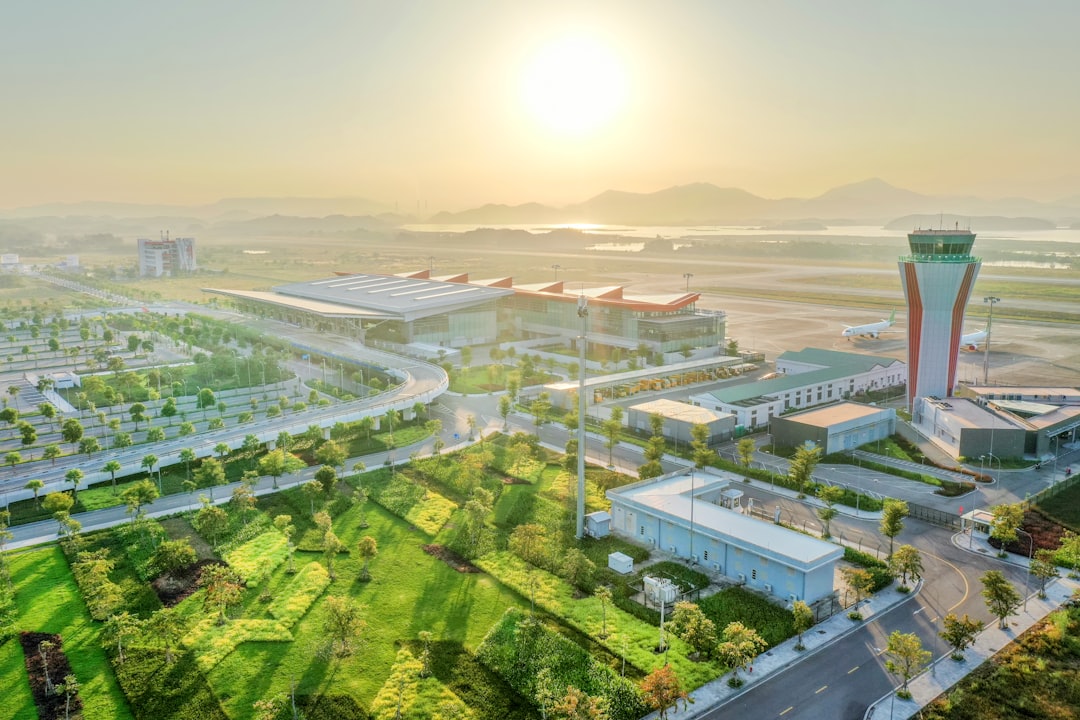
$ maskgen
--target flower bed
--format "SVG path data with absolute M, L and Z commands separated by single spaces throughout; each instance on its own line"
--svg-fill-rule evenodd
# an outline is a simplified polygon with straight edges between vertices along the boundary
M 312 562 L 305 565 L 284 589 L 283 593 L 271 603 L 268 610 L 271 616 L 278 620 L 284 627 L 290 628 L 305 615 L 310 607 L 324 591 L 330 582 L 328 572 L 320 563 Z

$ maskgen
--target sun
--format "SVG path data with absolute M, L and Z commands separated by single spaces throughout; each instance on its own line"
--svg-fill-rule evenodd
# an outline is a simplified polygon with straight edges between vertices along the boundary
M 597 40 L 584 36 L 565 37 L 540 49 L 525 66 L 521 79 L 521 99 L 529 114 L 540 124 L 560 135 L 579 136 L 591 134 L 610 124 L 624 107 L 627 96 L 627 80 L 624 67 L 617 56 Z

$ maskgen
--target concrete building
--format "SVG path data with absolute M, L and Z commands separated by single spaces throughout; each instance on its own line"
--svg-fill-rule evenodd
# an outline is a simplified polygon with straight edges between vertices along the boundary
M 690 403 L 734 415 L 738 426 L 746 428 L 765 427 L 775 417 L 794 409 L 801 409 L 849 398 L 868 390 L 882 390 L 903 385 L 907 379 L 907 369 L 903 362 L 892 358 L 811 348 L 787 352 L 777 358 L 776 365 L 780 377 L 689 396 Z
M 1004 415 L 1026 428 L 1025 454 L 1043 460 L 1055 459 L 1061 452 L 1061 447 L 1077 442 L 1080 431 L 1080 389 L 1065 387 L 1027 387 L 971 386 L 962 388 L 958 394 L 972 399 L 981 406 L 996 414 Z
M 169 238 L 167 234 L 158 240 L 142 238 L 137 239 L 137 247 L 140 275 L 152 277 L 170 276 L 185 272 L 194 272 L 197 268 L 195 254 L 195 238 Z
M 742 493 L 734 488 L 739 478 L 707 468 L 639 482 L 606 491 L 611 503 L 611 532 L 630 540 L 697 563 L 705 570 L 723 575 L 784 601 L 802 600 L 811 603 L 832 595 L 835 565 L 844 555 L 841 547 L 744 514 L 737 500 Z
M 896 414 L 894 409 L 849 402 L 842 402 L 828 406 L 773 418 L 771 429 L 774 444 L 783 447 L 796 447 L 809 441 L 822 448 L 825 454 L 852 450 L 864 444 L 887 438 L 895 432 Z
M 654 414 L 663 418 L 663 436 L 674 441 L 689 444 L 693 439 L 691 433 L 692 426 L 699 424 L 706 426 L 709 431 L 709 446 L 727 441 L 733 437 L 736 425 L 735 416 L 729 413 L 722 413 L 686 403 L 665 399 L 658 399 L 628 407 L 627 412 L 627 425 L 631 428 L 647 432 L 651 431 L 650 417 Z
M 915 398 L 928 397 L 946 398 L 952 396 L 956 382 L 957 363 L 965 310 L 981 265 L 981 259 L 970 255 L 975 235 L 968 230 L 918 230 L 908 235 L 910 254 L 900 258 L 898 264 L 902 285 L 908 308 L 908 401 L 915 414 Z
M 964 457 L 969 462 L 978 462 L 980 456 L 985 457 L 988 469 L 993 465 L 994 459 L 1024 457 L 1027 428 L 1019 421 L 980 405 L 970 399 L 955 397 L 944 399 L 923 397 L 917 399 L 912 409 L 913 425 L 925 436 L 954 457 Z

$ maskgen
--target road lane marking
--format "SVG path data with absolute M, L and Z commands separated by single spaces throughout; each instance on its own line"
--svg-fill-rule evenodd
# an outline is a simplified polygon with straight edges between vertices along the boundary
M 930 620 L 931 623 L 936 623 L 939 619 L 939 617 L 937 615 Z
M 847 674 L 851 674 L 858 670 L 861 667 L 859 666 L 855 666 L 849 670 Z
M 782 716 L 793 710 L 793 706 L 791 706 L 779 713 L 780 716 Z
M 922 607 L 917 610 L 913 612 L 913 615 L 917 615 L 924 611 L 927 608 L 923 607 Z
M 960 600 L 948 609 L 948 613 L 955 609 L 965 602 L 970 592 L 970 587 L 967 579 L 963 572 L 954 564 L 935 554 L 924 551 L 923 554 L 936 559 L 947 565 L 959 574 L 964 584 L 964 593 Z
M 826 685 L 815 691 L 815 694 L 819 694 L 825 690 L 826 690 L 828 686 Z

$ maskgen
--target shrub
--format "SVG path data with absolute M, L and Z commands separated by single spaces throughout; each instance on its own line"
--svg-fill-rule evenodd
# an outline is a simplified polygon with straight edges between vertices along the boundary
M 304 616 L 310 607 L 331 582 L 328 573 L 321 563 L 311 562 L 302 568 L 270 605 L 269 614 L 287 628 L 291 628 L 300 619 Z
M 224 559 L 240 576 L 246 583 L 248 587 L 254 587 L 278 567 L 288 556 L 287 542 L 284 536 L 276 530 L 263 533 L 225 554 Z
M 126 662 L 114 664 L 113 669 L 135 717 L 159 720 L 228 720 L 204 675 L 196 667 L 193 654 L 189 652 L 178 653 L 173 664 L 166 664 L 163 651 L 140 648 L 125 649 Z
M 406 648 L 399 650 L 390 674 L 372 703 L 371 712 L 375 720 L 392 720 L 397 717 L 437 717 L 449 709 L 453 717 L 471 720 L 474 716 L 459 698 L 436 678 L 422 676 L 423 664 Z
M 289 630 L 276 620 L 254 619 L 241 619 L 233 620 L 223 625 L 218 625 L 214 618 L 206 618 L 198 623 L 183 639 L 182 644 L 195 652 L 197 666 L 204 673 L 208 673 L 243 642 L 257 641 L 266 642 L 290 642 L 294 639 Z
M 870 591 L 874 593 L 878 592 L 891 584 L 894 579 L 888 568 L 887 563 L 870 554 L 848 547 L 844 547 L 844 558 L 847 562 L 868 569 L 874 581 Z

